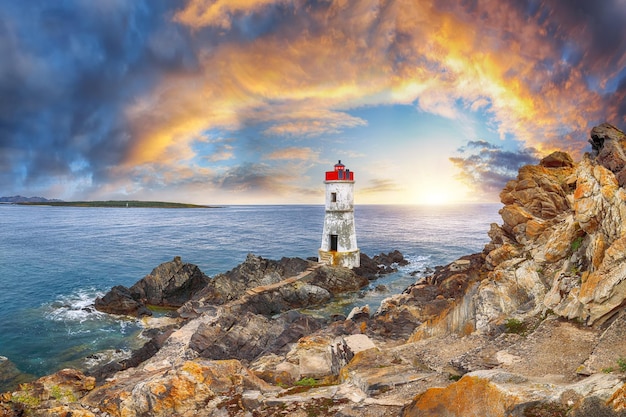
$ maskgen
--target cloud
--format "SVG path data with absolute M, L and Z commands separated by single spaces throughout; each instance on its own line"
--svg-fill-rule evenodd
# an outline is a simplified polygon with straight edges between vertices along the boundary
M 0 154 L 10 154 L 11 158 L 0 165 L 0 186 L 7 189 L 18 187 L 43 190 L 60 182 L 82 186 L 109 181 L 111 169 L 124 161 L 133 139 L 124 116 L 124 106 L 157 82 L 160 76 L 168 71 L 179 71 L 194 61 L 182 36 L 176 41 L 176 29 L 163 19 L 166 9 L 163 2 L 136 2 L 110 1 L 105 4 L 80 1 L 60 2 L 32 1 L 26 8 L 24 3 L 6 3 L 0 12 L 0 52 L 3 58 L 0 64 Z M 160 53 L 154 37 L 164 39 L 170 37 L 169 54 Z
M 189 2 L 184 9 L 178 11 L 174 17 L 176 21 L 190 26 L 196 28 L 207 26 L 216 26 L 225 29 L 231 29 L 232 20 L 238 15 L 243 16 L 260 11 L 267 6 L 283 3 L 291 3 L 288 1 L 266 0 L 195 0 Z
M 217 188 L 237 193 L 245 192 L 248 193 L 276 193 L 281 194 L 286 192 L 293 188 L 286 185 L 293 180 L 288 172 L 283 171 L 264 164 L 259 164 L 248 163 L 232 168 L 220 175 L 215 176 L 211 181 Z
M 514 139 L 543 153 L 559 147 L 577 156 L 586 148 L 589 129 L 599 122 L 626 123 L 626 39 L 622 35 L 626 13 L 623 0 L 607 0 L 597 4 L 583 0 L 512 1 L 380 0 L 310 2 L 302 0 L 151 0 L 94 2 L 82 0 L 62 2 L 36 1 L 6 3 L 0 11 L 0 186 L 6 189 L 47 189 L 62 181 L 75 194 L 142 188 L 142 183 L 158 187 L 208 175 L 219 189 L 250 190 L 262 189 L 279 193 L 296 187 L 278 174 L 289 152 L 269 151 L 284 146 L 299 162 L 295 149 L 325 150 L 325 137 L 368 125 L 368 120 L 355 114 L 359 109 L 402 104 L 458 122 L 482 120 L 503 139 Z M 480 160 L 474 170 L 495 184 L 508 175 L 507 171 L 480 170 Z M 233 141 L 206 144 L 207 132 L 217 132 Z M 458 157 L 459 167 L 470 168 L 472 160 Z M 394 186 L 381 180 L 371 190 Z M 152 183 L 143 176 L 149 172 L 157 178 Z M 466 151 L 484 149 L 468 143 Z
M 319 152 L 315 151 L 307 147 L 301 148 L 291 147 L 283 148 L 270 153 L 265 157 L 270 160 L 294 160 L 312 161 L 317 160 L 319 156 Z
M 499 194 L 509 180 L 517 178 L 518 170 L 523 166 L 538 163 L 538 154 L 535 148 L 523 148 L 516 151 L 508 151 L 485 141 L 480 140 L 469 142 L 458 150 L 460 155 L 448 158 L 459 171 L 458 178 L 485 198 L 492 199 Z
M 366 187 L 360 189 L 359 192 L 364 195 L 368 194 L 372 194 L 392 192 L 401 192 L 405 189 L 395 181 L 390 179 L 375 178 L 369 180 L 369 185 Z

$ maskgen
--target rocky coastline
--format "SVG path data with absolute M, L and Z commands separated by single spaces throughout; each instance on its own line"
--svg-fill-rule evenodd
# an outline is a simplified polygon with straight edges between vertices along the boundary
M 301 312 L 323 305 L 343 293 L 357 290 L 404 261 L 399 252 L 362 259 L 362 268 L 352 270 L 321 265 L 313 260 L 290 258 L 274 261 L 250 255 L 241 265 L 226 273 L 207 278 L 197 267 L 178 258 L 160 265 L 130 288 L 116 287 L 94 304 L 102 312 L 135 316 L 153 323 L 150 341 L 132 355 L 87 372 L 67 369 L 22 385 L 0 396 L 0 416 L 118 417 L 151 416 L 426 416 L 541 417 L 626 416 L 626 189 L 626 134 L 606 123 L 590 130 L 591 151 L 576 162 L 565 152 L 553 152 L 536 165 L 523 167 L 500 193 L 502 224 L 491 224 L 490 241 L 481 253 L 466 255 L 409 286 L 403 293 L 387 298 L 375 312 L 363 306 L 346 315 L 323 316 Z M 150 318 L 153 305 L 171 310 L 169 318 Z

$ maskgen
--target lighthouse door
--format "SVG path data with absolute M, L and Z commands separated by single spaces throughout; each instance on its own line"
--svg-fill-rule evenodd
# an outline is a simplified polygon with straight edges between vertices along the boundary
M 338 249 L 338 235 L 332 235 L 331 233 L 330 238 L 330 250 L 333 251 L 337 251 Z

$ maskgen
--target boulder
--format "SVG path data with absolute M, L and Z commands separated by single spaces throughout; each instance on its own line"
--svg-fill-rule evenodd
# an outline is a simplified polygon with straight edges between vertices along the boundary
M 372 340 L 366 334 L 355 334 L 353 335 L 341 336 L 335 340 L 331 346 L 331 353 L 332 373 L 338 375 L 340 370 L 349 363 L 356 354 L 365 350 L 377 348 Z
M 540 165 L 547 168 L 570 168 L 574 166 L 574 162 L 570 155 L 564 152 L 557 151 L 552 153 L 544 158 L 540 161 Z
M 163 263 L 153 269 L 151 273 L 147 275 L 132 286 L 130 291 L 133 298 L 144 304 L 166 307 L 180 307 L 187 301 L 191 299 L 193 295 L 201 290 L 210 282 L 210 278 L 203 274 L 197 265 L 182 262 L 181 258 L 177 256 L 172 261 Z
M 408 265 L 409 263 L 399 251 L 395 250 L 387 254 L 382 253 L 371 258 L 362 252 L 360 255 L 360 266 L 352 270 L 357 274 L 370 280 L 375 279 L 381 275 L 391 273 L 397 271 L 397 267 Z
M 95 308 L 100 311 L 112 314 L 126 315 L 138 317 L 152 315 L 151 311 L 146 307 L 150 305 L 164 307 L 180 307 L 206 286 L 210 280 L 207 276 L 203 274 L 197 266 L 189 263 L 183 263 L 180 257 L 175 257 L 172 261 L 163 263 L 155 268 L 151 273 L 140 280 L 129 289 L 121 285 L 113 287 L 105 296 L 96 298 L 95 303 Z
M 149 316 L 153 313 L 142 303 L 133 298 L 129 289 L 121 285 L 114 287 L 106 294 L 102 297 L 97 297 L 95 301 L 95 308 L 100 311 L 111 314 L 134 316 L 134 317 Z
M 619 185 L 623 187 L 626 176 L 623 172 L 626 166 L 626 154 L 623 147 L 626 146 L 626 137 L 622 131 L 607 123 L 601 125 L 594 127 L 590 132 L 592 149 L 598 163 L 615 174 L 619 181 Z

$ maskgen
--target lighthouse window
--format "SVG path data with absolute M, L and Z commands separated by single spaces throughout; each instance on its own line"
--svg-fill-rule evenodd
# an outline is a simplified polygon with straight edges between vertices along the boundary
M 331 195 L 331 202 L 336 202 L 337 200 L 337 194 L 336 192 L 332 192 Z

